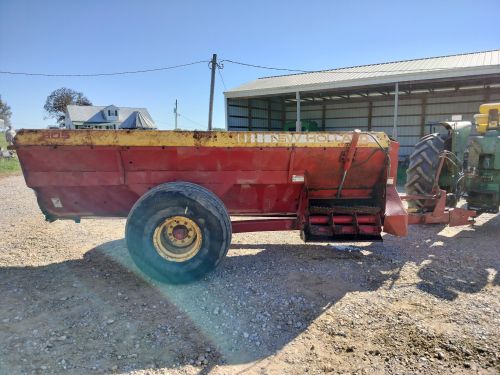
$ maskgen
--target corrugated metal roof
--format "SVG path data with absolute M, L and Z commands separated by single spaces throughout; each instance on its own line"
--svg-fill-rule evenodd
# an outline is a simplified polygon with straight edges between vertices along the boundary
M 500 73 L 500 50 L 488 51 L 419 59 L 358 66 L 313 72 L 262 78 L 246 83 L 224 93 L 227 98 L 231 98 L 290 93 L 298 91 L 312 91 L 382 84 L 414 81 L 486 74 Z

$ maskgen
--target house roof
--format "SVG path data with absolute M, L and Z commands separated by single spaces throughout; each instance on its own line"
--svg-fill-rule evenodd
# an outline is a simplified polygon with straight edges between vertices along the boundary
M 248 97 L 292 93 L 298 91 L 310 91 L 327 90 L 402 82 L 407 82 L 434 79 L 452 78 L 490 74 L 500 74 L 500 50 L 487 51 L 418 59 L 375 64 L 287 75 L 261 78 L 241 85 L 224 93 L 226 98 Z
M 132 129 L 136 128 L 145 129 L 155 129 L 156 126 L 152 119 L 144 114 L 143 112 L 139 111 L 135 111 L 132 115 L 127 118 L 120 126 L 120 128 L 125 129 Z
M 146 124 L 149 127 L 156 127 L 152 118 L 146 108 L 116 107 L 118 110 L 118 118 L 117 122 L 121 123 L 120 128 L 127 128 L 144 127 L 139 124 Z M 67 105 L 67 111 L 70 121 L 76 122 L 104 123 L 108 122 L 104 116 L 102 110 L 112 107 L 110 106 L 89 106 Z M 140 123 L 136 123 L 136 122 L 139 113 L 142 120 L 145 119 Z

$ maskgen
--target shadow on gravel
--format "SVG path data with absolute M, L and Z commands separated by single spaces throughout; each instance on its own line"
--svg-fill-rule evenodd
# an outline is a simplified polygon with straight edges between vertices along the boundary
M 287 245 L 259 245 L 259 250 L 246 245 L 233 245 L 233 250 L 217 270 L 200 282 L 179 286 L 163 285 L 145 278 L 131 262 L 123 239 L 106 243 L 86 253 L 84 258 L 40 267 L 0 267 L 0 344 L 0 373 L 34 372 L 39 373 L 84 373 L 155 368 L 173 368 L 179 365 L 200 365 L 199 372 L 208 372 L 216 363 L 242 364 L 261 359 L 275 353 L 301 333 L 329 306 L 340 300 L 347 292 L 374 290 L 391 277 L 390 272 L 394 265 L 368 247 L 361 251 L 348 252 L 325 246 Z M 253 254 L 239 254 L 238 247 L 250 249 Z
M 500 216 L 496 215 L 490 220 L 479 226 L 475 226 L 473 230 L 460 231 L 456 236 L 450 238 L 438 234 L 444 228 L 431 226 L 424 229 L 432 240 L 425 252 L 430 262 L 426 264 L 419 270 L 418 276 L 423 280 L 416 286 L 421 290 L 445 300 L 453 300 L 457 298 L 459 293 L 476 293 L 482 290 L 490 281 L 492 285 L 500 285 L 500 265 L 498 236 L 500 225 Z M 434 243 L 438 245 L 433 247 Z
M 416 249 L 409 241 L 388 239 L 386 245 L 375 243 L 360 247 L 358 251 L 342 251 L 332 246 L 303 245 L 233 244 L 229 255 L 218 269 L 200 282 L 178 286 L 162 285 L 145 278 L 131 262 L 123 240 L 109 242 L 87 252 L 83 258 L 39 267 L 0 267 L 0 373 L 34 372 L 47 373 L 90 373 L 155 368 L 170 368 L 190 364 L 198 366 L 201 373 L 206 373 L 218 363 L 243 364 L 267 357 L 277 352 L 305 330 L 328 307 L 338 302 L 346 293 L 390 288 L 398 278 L 401 268 L 408 262 L 424 265 L 418 274 L 422 280 L 417 286 L 423 291 L 448 300 L 456 298 L 457 292 L 476 293 L 488 283 L 488 275 L 497 270 L 495 283 L 499 285 L 497 247 L 477 249 L 477 238 L 492 244 L 500 223 L 497 217 L 473 231 L 465 231 L 452 238 L 439 236 L 440 227 L 424 228 L 424 235 L 432 240 Z M 441 247 L 432 246 L 437 241 L 443 242 Z

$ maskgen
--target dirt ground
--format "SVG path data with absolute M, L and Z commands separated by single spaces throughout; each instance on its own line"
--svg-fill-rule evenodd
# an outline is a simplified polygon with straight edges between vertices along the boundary
M 441 226 L 413 227 L 408 238 L 384 237 L 384 243 L 304 245 L 296 232 L 235 234 L 228 256 L 217 270 L 200 282 L 182 286 L 161 285 L 142 276 L 131 263 L 124 242 L 124 220 L 84 219 L 81 224 L 70 222 L 46 223 L 38 208 L 33 192 L 25 187 L 22 176 L 0 178 L 0 374 L 82 374 L 105 373 L 158 374 L 251 374 L 354 373 L 358 374 L 463 373 L 499 374 L 500 370 L 500 216 L 483 214 L 474 227 L 446 228 Z

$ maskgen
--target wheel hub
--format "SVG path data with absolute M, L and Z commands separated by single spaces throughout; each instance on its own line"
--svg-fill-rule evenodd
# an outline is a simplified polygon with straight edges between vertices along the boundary
M 158 254 L 169 261 L 184 262 L 194 257 L 200 250 L 202 243 L 202 234 L 200 229 L 196 222 L 189 218 L 181 216 L 175 216 L 166 219 L 157 226 L 153 234 L 153 243 Z

